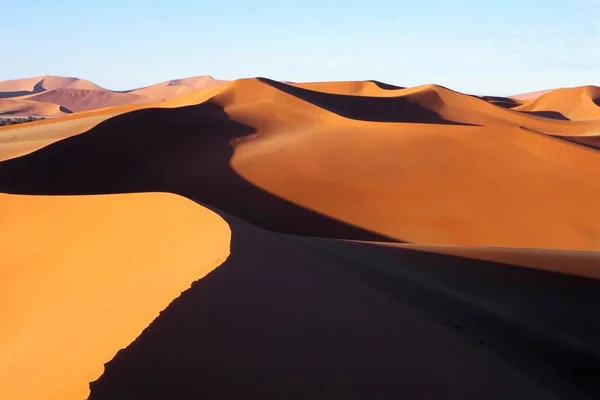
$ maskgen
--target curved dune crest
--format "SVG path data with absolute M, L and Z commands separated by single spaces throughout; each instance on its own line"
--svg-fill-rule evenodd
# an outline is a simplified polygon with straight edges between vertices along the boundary
M 209 273 L 226 259 L 229 253 L 230 231 L 226 222 L 212 212 L 186 199 L 168 194 L 151 193 L 147 194 L 76 197 L 45 197 L 0 195 L 0 241 L 2 260 L 0 264 L 0 327 L 0 399 L 39 399 L 82 400 L 88 393 L 88 383 L 101 375 L 104 364 L 136 338 L 164 308 L 193 282 Z
M 600 120 L 600 87 L 594 86 L 582 86 L 580 87 L 557 89 L 549 92 L 515 109 L 521 111 L 544 113 L 554 113 L 572 121 Z

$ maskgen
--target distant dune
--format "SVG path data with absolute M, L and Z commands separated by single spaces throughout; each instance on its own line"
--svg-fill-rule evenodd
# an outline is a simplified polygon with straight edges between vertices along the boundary
M 535 112 L 539 114 L 545 114 L 550 117 L 554 117 L 558 119 L 566 119 L 575 121 L 580 120 L 600 120 L 600 87 L 594 86 L 585 86 L 581 87 L 558 89 L 547 93 L 517 108 L 517 110 L 524 111 Z
M 208 76 L 203 76 L 174 80 L 143 88 L 122 92 L 107 90 L 86 80 L 53 76 L 31 78 L 0 82 L 0 114 L 21 115 L 35 115 L 27 113 L 35 112 L 42 116 L 61 116 L 68 113 L 92 110 L 115 106 L 158 102 L 177 97 L 198 90 L 207 89 L 225 83 Z M 39 104 L 38 106 L 22 107 L 22 100 Z M 54 107 L 48 107 L 47 104 L 58 105 L 58 110 Z
M 468 95 L 435 84 L 404 88 L 375 81 L 289 83 L 255 77 L 226 82 L 206 76 L 174 80 L 124 92 L 113 92 L 74 78 L 45 77 L 0 83 L 0 114 L 44 113 L 61 117 L 0 128 L 0 193 L 0 298 L 5 306 L 0 311 L 0 383 L 0 398 L 110 399 L 265 398 L 318 399 L 337 398 L 596 399 L 600 393 L 600 220 L 600 87 L 560 88 L 532 98 Z

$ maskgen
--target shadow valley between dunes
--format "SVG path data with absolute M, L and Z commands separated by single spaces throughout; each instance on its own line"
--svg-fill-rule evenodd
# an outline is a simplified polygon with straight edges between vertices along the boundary
M 231 168 L 230 161 L 234 151 L 231 143 L 254 132 L 252 127 L 231 120 L 220 105 L 207 102 L 199 105 L 170 109 L 144 109 L 117 116 L 103 122 L 85 133 L 57 142 L 28 155 L 0 163 L 0 192 L 17 194 L 62 195 L 124 193 L 157 191 L 175 193 L 217 208 L 240 217 L 253 224 L 267 229 L 294 234 L 363 240 L 396 241 L 381 235 L 355 227 L 301 207 L 264 191 L 245 180 Z

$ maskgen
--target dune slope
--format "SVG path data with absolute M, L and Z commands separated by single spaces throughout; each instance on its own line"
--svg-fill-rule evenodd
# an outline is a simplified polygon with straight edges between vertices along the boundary
M 228 261 L 181 296 L 128 348 L 120 352 L 106 367 L 106 371 L 91 387 L 91 400 L 143 398 L 148 399 L 211 397 L 228 398 L 287 398 L 410 399 L 454 397 L 463 399 L 498 398 L 549 399 L 566 397 L 593 398 L 599 387 L 593 376 L 600 364 L 598 312 L 600 281 L 373 244 L 287 236 L 257 229 L 224 214 L 232 229 L 232 250 Z
M 568 88 L 553 90 L 523 105 L 516 108 L 516 110 L 551 114 L 553 113 L 564 119 L 575 120 L 600 120 L 600 87 L 594 86 L 581 86 L 583 87 Z
M 149 323 L 177 296 L 224 261 L 229 253 L 230 231 L 227 224 L 215 214 L 185 199 L 169 194 L 154 194 L 72 197 L 47 197 L 0 195 L 0 315 L 0 399 L 40 399 L 81 400 L 89 394 L 88 383 L 101 375 L 104 364 L 136 338 Z

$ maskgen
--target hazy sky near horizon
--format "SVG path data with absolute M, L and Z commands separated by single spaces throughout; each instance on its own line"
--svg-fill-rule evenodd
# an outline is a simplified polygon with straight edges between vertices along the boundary
M 185 0 L 157 1 L 127 0 L 82 1 L 68 0 L 30 0 L 26 2 L 12 1 L 2 6 L 3 21 L 0 30 L 0 81 L 48 74 L 85 78 L 110 89 L 121 90 L 143 86 L 170 79 L 207 74 L 223 79 L 262 76 L 280 80 L 307 81 L 374 79 L 402 86 L 436 83 L 464 92 L 506 95 L 547 88 L 591 84 L 600 85 L 600 0 L 505 0 L 501 1 L 465 0 L 343 0 L 297 1 L 254 0 L 203 1 Z

